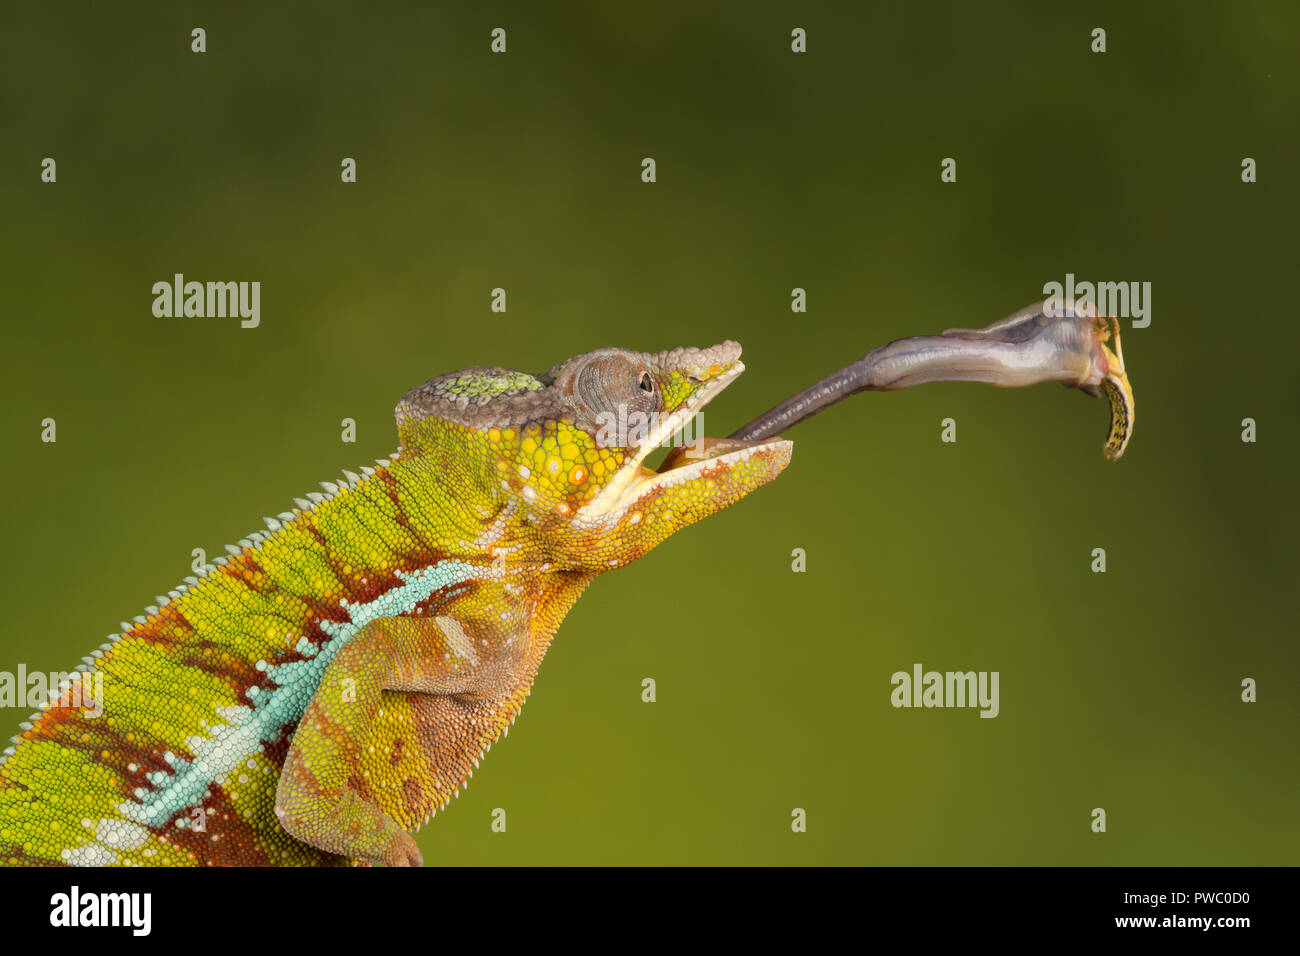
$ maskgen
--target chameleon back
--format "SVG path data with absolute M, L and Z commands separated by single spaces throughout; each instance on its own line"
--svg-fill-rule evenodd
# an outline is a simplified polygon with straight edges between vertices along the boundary
M 0 768 L 0 860 L 9 865 L 328 865 L 348 862 L 293 839 L 278 825 L 274 811 L 277 781 L 294 728 L 335 651 L 363 622 L 378 615 L 417 611 L 432 615 L 479 589 L 479 566 L 449 556 L 442 542 L 457 533 L 455 516 L 437 521 L 414 517 L 399 501 L 419 500 L 419 489 L 401 487 L 403 475 L 382 462 L 326 500 L 268 522 L 270 530 L 245 539 L 237 550 L 106 644 L 90 659 L 103 697 L 82 707 L 51 706 L 19 734 Z M 384 729 L 392 738 L 385 754 L 415 725 L 408 695 L 393 693 Z M 411 821 L 409 787 L 390 790 L 395 817 Z M 463 780 L 423 781 L 433 793 L 453 794 Z M 389 763 L 388 775 L 407 770 L 400 760 Z

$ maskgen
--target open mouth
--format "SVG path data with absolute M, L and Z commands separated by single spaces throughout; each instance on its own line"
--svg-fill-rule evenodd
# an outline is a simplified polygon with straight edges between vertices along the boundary
M 699 437 L 687 443 L 674 447 L 657 470 L 649 474 L 662 475 L 688 467 L 692 464 L 730 457 L 753 448 L 773 444 L 781 439 L 751 440 L 721 438 Z
M 732 464 L 746 459 L 757 449 L 790 444 L 779 437 L 757 440 L 699 437 L 673 448 L 655 471 L 645 466 L 645 459 L 657 449 L 668 444 L 672 436 L 684 429 L 695 415 L 744 371 L 744 364 L 737 361 L 734 366 L 704 386 L 672 413 L 662 417 L 641 445 L 635 455 L 594 499 L 582 508 L 579 517 L 587 519 L 599 519 L 619 514 L 630 504 L 653 490 L 696 478 L 710 465 L 721 463 Z

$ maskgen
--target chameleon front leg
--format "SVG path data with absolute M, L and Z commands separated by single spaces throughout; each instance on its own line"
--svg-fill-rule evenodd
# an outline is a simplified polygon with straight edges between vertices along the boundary
M 449 642 L 435 619 L 391 617 L 370 622 L 342 646 L 326 670 L 296 729 L 277 786 L 276 813 L 284 830 L 297 839 L 331 853 L 392 866 L 419 866 L 422 860 L 414 839 L 377 805 L 359 768 L 362 749 L 377 718 L 382 690 L 396 690 L 449 695 L 471 687 L 472 666 L 454 639 L 461 631 Z

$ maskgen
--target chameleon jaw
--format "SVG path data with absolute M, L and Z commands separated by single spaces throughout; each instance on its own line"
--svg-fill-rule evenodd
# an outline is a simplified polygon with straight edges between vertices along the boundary
M 596 497 L 577 512 L 574 523 L 580 526 L 604 524 L 618 519 L 637 501 L 652 491 L 696 478 L 708 465 L 737 464 L 749 458 L 757 448 L 780 448 L 787 457 L 791 442 L 776 438 L 753 441 L 726 439 L 700 438 L 683 447 L 674 448 L 656 472 L 644 467 L 644 460 L 657 449 L 665 446 L 674 434 L 683 429 L 696 414 L 744 371 L 744 364 L 737 360 L 733 366 L 702 386 L 677 409 L 661 418 L 649 432 L 634 454 Z
M 660 492 L 671 493 L 680 486 L 699 481 L 712 491 L 706 493 L 714 503 L 709 510 L 717 510 L 756 487 L 769 481 L 789 463 L 794 443 L 779 437 L 757 440 L 699 438 L 689 445 L 675 448 L 656 472 L 639 465 L 622 493 L 606 510 L 594 514 L 578 513 L 579 526 L 611 526 L 630 513 L 644 509 Z M 751 468 L 753 463 L 761 465 L 760 478 L 747 477 L 737 480 L 734 470 Z M 757 456 L 760 462 L 750 463 Z

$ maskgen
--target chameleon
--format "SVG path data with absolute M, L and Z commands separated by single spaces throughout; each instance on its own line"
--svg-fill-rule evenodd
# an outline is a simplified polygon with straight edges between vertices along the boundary
M 773 481 L 791 462 L 793 443 L 776 433 L 854 391 L 905 387 L 922 381 L 975 380 L 1013 386 L 1052 379 L 1126 400 L 1119 443 L 1131 428 L 1131 394 L 1120 358 L 1103 345 L 1104 324 L 1074 313 L 1049 321 L 1038 308 L 985 330 L 897 340 L 724 438 L 697 437 L 651 469 L 645 463 L 744 370 L 737 342 L 651 353 L 609 347 L 576 356 L 538 375 L 497 367 L 476 367 L 441 375 L 407 392 L 396 406 L 397 450 L 387 458 L 322 486 L 178 585 L 83 660 L 69 684 L 21 729 L 0 762 L 0 861 L 7 865 L 126 866 L 416 866 L 423 860 L 411 833 L 458 795 L 485 754 L 516 720 L 562 618 L 597 575 L 635 562 L 666 539 Z M 78 698 L 90 686 L 97 700 Z
M 0 857 L 6 864 L 173 865 L 416 865 L 421 856 L 409 832 L 456 796 L 483 754 L 517 717 L 554 632 L 573 603 L 599 573 L 631 563 L 671 534 L 716 512 L 773 479 L 790 462 L 791 442 L 769 439 L 685 457 L 654 473 L 643 462 L 743 371 L 739 344 L 726 342 L 709 349 L 684 348 L 653 354 L 610 348 L 578 356 L 539 376 L 486 366 L 440 376 L 408 392 L 397 405 L 398 450 L 390 457 L 332 483 L 228 549 L 231 553 L 172 591 L 96 652 L 87 666 L 103 676 L 102 716 L 91 718 L 81 708 L 49 707 L 24 731 L 0 768 Z

